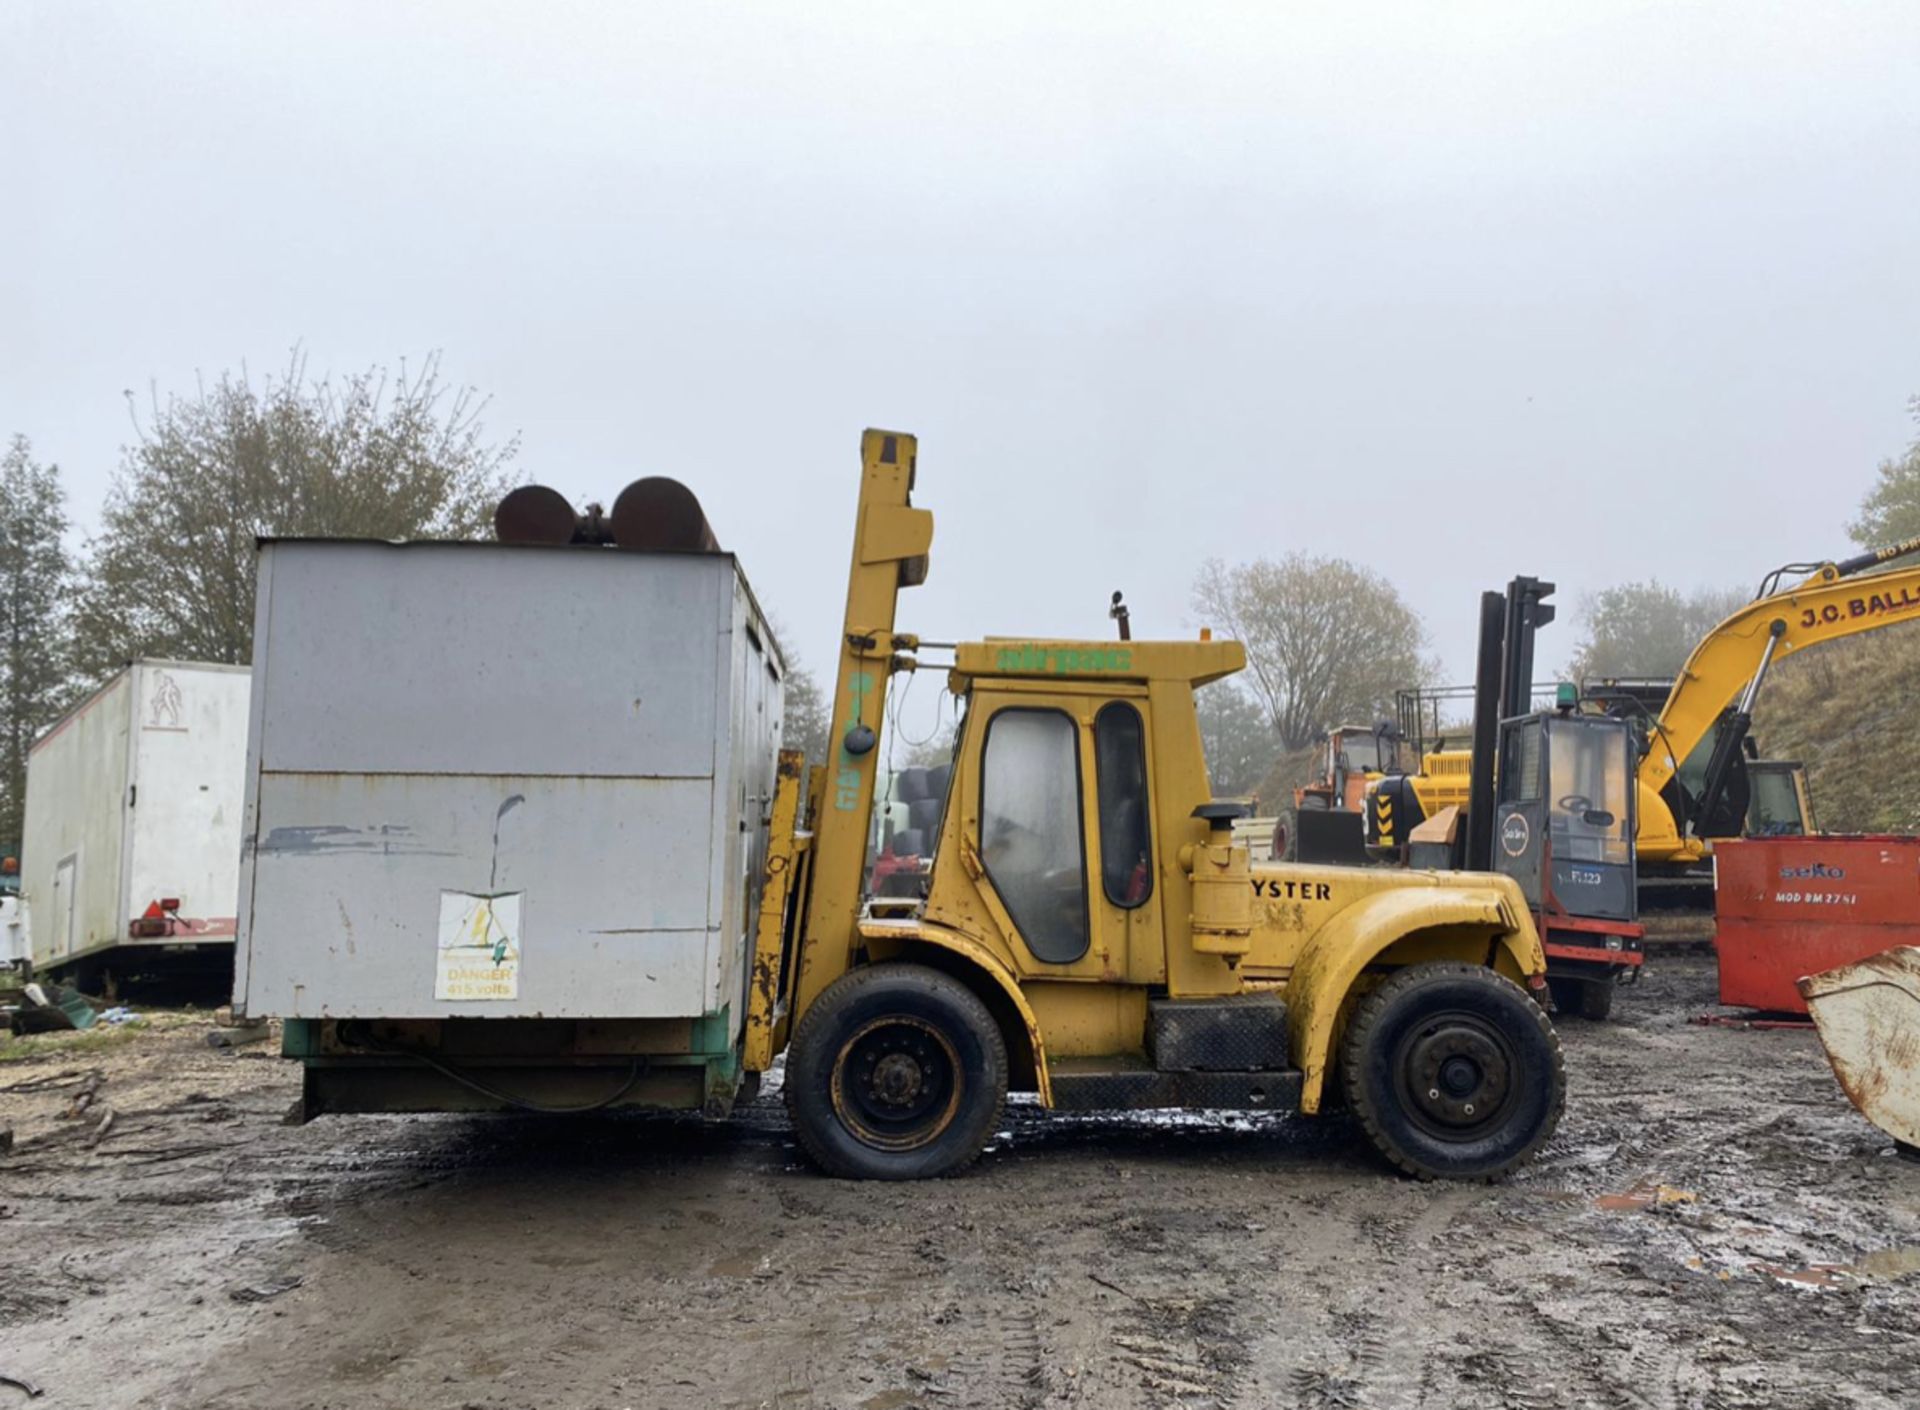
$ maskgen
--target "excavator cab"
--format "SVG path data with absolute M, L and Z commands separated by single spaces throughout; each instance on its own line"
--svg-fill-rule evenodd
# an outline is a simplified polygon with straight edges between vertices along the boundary
M 1749 798 L 1745 831 L 1746 837 L 1757 838 L 1807 835 L 1816 831 L 1804 765 L 1798 762 L 1771 760 L 1748 760 L 1746 766 L 1749 783 Z
M 1535 911 L 1550 964 L 1549 983 L 1559 1008 L 1595 1018 L 1606 1016 L 1618 973 L 1636 974 L 1641 955 L 1635 871 L 1635 738 L 1627 721 L 1603 715 L 1576 713 L 1570 687 L 1558 709 L 1502 721 L 1497 776 L 1494 871 L 1513 877 Z

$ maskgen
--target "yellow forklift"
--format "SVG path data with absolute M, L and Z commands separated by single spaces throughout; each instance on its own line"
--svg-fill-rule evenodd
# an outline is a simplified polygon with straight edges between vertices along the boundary
M 610 529 L 533 486 L 501 509 L 502 545 L 275 546 L 257 656 L 312 673 L 361 646 L 323 629 L 341 562 L 388 574 L 426 647 L 482 586 L 550 625 L 541 601 L 565 601 L 564 629 L 600 639 L 599 613 L 664 620 L 659 603 L 605 599 L 580 583 L 706 584 L 738 614 L 706 651 L 741 663 L 715 709 L 740 723 L 647 712 L 685 664 L 668 653 L 583 662 L 573 690 L 556 689 L 539 632 L 522 653 L 459 651 L 436 657 L 431 694 L 383 674 L 369 688 L 404 693 L 415 732 L 379 735 L 381 775 L 341 786 L 340 757 L 366 743 L 357 727 L 325 756 L 324 786 L 275 770 L 278 749 L 313 767 L 312 727 L 269 726 L 250 766 L 259 776 L 240 994 L 248 1013 L 285 1018 L 287 1052 L 307 1064 L 300 1111 L 692 1109 L 723 1117 L 785 1053 L 784 1095 L 802 1146 L 830 1174 L 882 1180 L 937 1176 L 965 1168 L 995 1134 L 1010 1090 L 1055 1110 L 1174 1109 L 1352 1113 L 1385 1159 L 1420 1178 L 1494 1179 L 1531 1157 L 1554 1131 L 1565 1098 L 1561 1051 L 1543 1005 L 1547 963 L 1524 890 L 1511 876 L 1255 863 L 1231 835 L 1242 806 L 1212 797 L 1194 691 L 1245 667 L 1238 642 L 991 638 L 938 645 L 896 625 L 900 593 L 926 580 L 934 516 L 914 502 L 915 438 L 873 430 L 864 435 L 846 603 L 835 659 L 829 757 L 820 765 L 752 742 L 778 710 L 779 655 L 734 565 L 711 563 L 715 539 L 684 486 L 641 481 L 620 496 Z M 923 872 L 871 895 L 867 864 L 891 684 L 908 671 L 942 669 L 961 718 L 938 808 L 921 807 Z M 600 774 L 501 776 L 500 750 L 535 754 L 556 696 L 612 741 Z M 398 776 L 409 798 L 458 790 L 466 811 L 340 816 Z M 438 725 L 447 700 L 478 701 L 480 748 Z M 582 810 L 597 797 L 632 800 L 616 826 L 582 827 Z M 675 886 L 691 895 L 692 924 L 662 911 Z M 282 688 L 267 713 L 304 710 L 307 696 Z M 729 775 L 712 761 L 726 739 L 744 741 Z M 429 753 L 446 773 L 418 774 Z
M 898 590 L 925 580 L 933 517 L 910 503 L 916 454 L 912 437 L 869 431 L 835 698 L 832 759 L 803 782 L 798 759 L 787 755 L 773 806 L 773 841 L 755 954 L 744 1067 L 762 1071 L 786 1047 L 785 1098 L 804 1148 L 826 1171 L 851 1177 L 904 1178 L 948 1173 L 971 1162 L 997 1127 L 1007 1090 L 1030 1090 L 1055 1110 L 1179 1108 L 1319 1111 L 1345 1104 L 1387 1160 L 1418 1177 L 1495 1178 L 1528 1158 L 1554 1129 L 1564 1097 L 1559 1046 L 1539 1000 L 1547 964 L 1521 886 L 1502 876 L 1252 863 L 1230 833 L 1244 806 L 1212 800 L 1193 692 L 1244 667 L 1244 647 L 1232 641 L 1076 641 L 997 637 L 948 647 L 947 684 L 962 712 L 926 897 L 870 905 L 858 886 L 888 681 L 941 650 L 895 628 Z

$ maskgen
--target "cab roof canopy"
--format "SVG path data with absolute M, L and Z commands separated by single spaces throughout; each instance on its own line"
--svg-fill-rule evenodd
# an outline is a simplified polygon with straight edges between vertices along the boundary
M 981 642 L 961 643 L 957 648 L 951 686 L 958 693 L 976 679 L 1014 678 L 1056 681 L 1177 681 L 1196 687 L 1236 673 L 1246 666 L 1245 648 L 1238 641 L 1180 641 L 1050 640 L 1020 638 L 990 638 Z

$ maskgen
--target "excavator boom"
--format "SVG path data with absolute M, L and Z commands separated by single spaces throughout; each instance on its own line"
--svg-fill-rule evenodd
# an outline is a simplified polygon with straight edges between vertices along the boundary
M 1714 729 L 1729 706 L 1744 701 L 1749 710 L 1760 679 L 1769 668 L 1800 649 L 1920 617 L 1920 564 L 1860 577 L 1862 570 L 1920 550 L 1920 537 L 1836 563 L 1821 564 L 1796 585 L 1755 599 L 1707 633 L 1690 655 L 1658 717 L 1639 775 L 1642 788 L 1657 795 L 1689 755 Z

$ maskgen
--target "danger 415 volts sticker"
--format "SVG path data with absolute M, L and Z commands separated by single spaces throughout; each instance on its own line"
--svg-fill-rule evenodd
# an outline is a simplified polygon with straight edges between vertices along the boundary
M 434 998 L 457 1001 L 517 1000 L 522 957 L 521 936 L 522 892 L 486 895 L 443 890 L 440 903 Z

